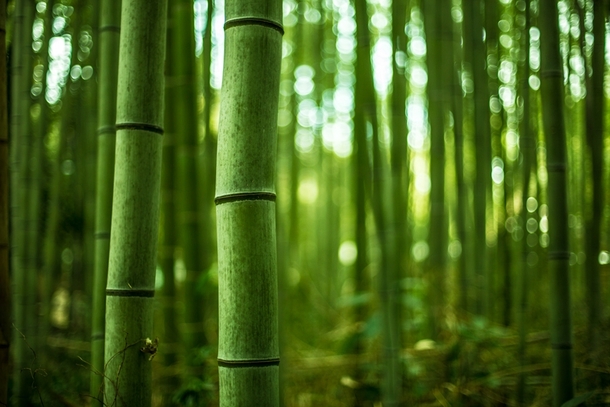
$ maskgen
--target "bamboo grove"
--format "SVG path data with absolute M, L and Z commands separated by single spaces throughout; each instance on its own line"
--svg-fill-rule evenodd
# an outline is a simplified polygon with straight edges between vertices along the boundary
M 602 0 L 61 0 L 0 0 L 0 51 L 7 64 L 0 66 L 0 406 L 401 406 L 601 406 L 610 404 L 610 291 L 610 222 L 608 118 L 608 36 L 610 1 Z

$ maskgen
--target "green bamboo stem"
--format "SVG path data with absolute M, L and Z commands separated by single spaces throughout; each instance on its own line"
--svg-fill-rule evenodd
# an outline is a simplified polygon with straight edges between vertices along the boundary
M 218 242 L 219 304 L 219 347 L 218 351 L 220 398 L 220 406 L 243 407 L 252 405 L 279 406 L 279 361 L 276 254 L 275 199 L 274 185 L 276 158 L 276 134 L 282 38 L 282 2 L 257 0 L 249 2 L 230 0 L 225 5 L 225 55 L 219 126 L 216 195 Z
M 32 38 L 31 31 L 34 15 L 34 4 L 26 2 L 25 7 L 26 23 L 23 34 L 25 41 L 23 49 L 26 61 L 24 65 L 25 87 L 21 97 L 21 107 L 24 120 L 21 134 L 25 142 L 25 148 L 21 150 L 21 167 L 20 172 L 22 176 L 21 186 L 24 190 L 24 218 L 23 228 L 24 232 L 22 244 L 24 249 L 23 262 L 23 272 L 25 280 L 24 305 L 24 320 L 20 321 L 21 330 L 26 336 L 29 346 L 35 349 L 39 347 L 36 322 L 37 280 L 38 255 L 40 243 L 39 223 L 40 203 L 40 190 L 41 150 L 42 140 L 34 136 L 30 110 L 32 105 L 31 93 L 33 60 L 31 44 Z M 29 394 L 28 389 L 23 390 Z
M 557 1 L 553 0 L 542 0 L 540 4 L 541 58 L 541 86 L 543 126 L 547 149 L 549 242 L 548 251 L 551 302 L 550 307 L 550 322 L 552 357 L 552 380 L 553 406 L 558 407 L 573 397 L 573 372 L 571 315 L 569 276 L 569 246 L 566 144 L 566 135 L 563 110 L 564 91 L 563 62 L 560 52 Z
M 436 0 L 431 2 L 426 2 L 424 9 L 424 16 L 427 46 L 428 86 L 428 117 L 430 129 L 430 169 L 431 187 L 430 196 L 429 245 L 431 254 L 428 258 L 429 287 L 428 296 L 429 305 L 428 328 L 428 334 L 431 338 L 436 339 L 441 329 L 440 323 L 443 319 L 443 313 L 445 293 L 444 282 L 447 247 L 447 226 L 445 204 L 445 145 L 444 140 L 445 126 L 444 119 L 449 100 L 450 90 L 446 89 L 451 80 L 447 77 L 445 67 L 451 68 L 451 64 L 444 64 L 441 59 L 447 52 L 451 54 L 451 22 L 447 21 L 450 16 L 450 6 L 443 1 Z
M 354 151 L 352 154 L 352 176 L 354 184 L 355 218 L 355 241 L 357 250 L 357 254 L 354 265 L 354 295 L 362 295 L 370 290 L 370 285 L 367 280 L 367 276 L 366 269 L 369 263 L 368 256 L 368 237 L 366 225 L 366 186 L 367 180 L 370 175 L 369 171 L 370 167 L 367 148 L 366 135 L 364 126 L 360 125 L 354 127 Z M 354 318 L 356 323 L 365 323 L 367 316 L 367 310 L 365 304 L 358 304 L 354 310 Z M 361 332 L 357 334 L 354 352 L 359 355 L 364 354 L 364 346 Z M 355 373 L 355 379 L 360 382 L 364 380 L 366 374 L 361 367 L 357 365 Z M 355 407 L 364 407 L 364 401 L 355 396 Z
M 203 88 L 204 106 L 203 113 L 204 129 L 203 152 L 203 178 L 201 191 L 203 198 L 201 202 L 201 209 L 203 216 L 201 224 L 204 243 L 203 249 L 205 254 L 204 259 L 210 262 L 215 258 L 216 254 L 215 239 L 215 225 L 213 217 L 214 208 L 213 199 L 215 193 L 216 161 L 217 150 L 216 145 L 216 135 L 212 133 L 211 122 L 211 117 L 212 105 L 214 101 L 214 96 L 211 85 L 212 37 L 212 21 L 214 10 L 214 0 L 208 0 L 208 7 L 206 23 L 206 27 L 203 40 Z M 210 307 L 214 304 L 208 304 Z M 216 299 L 212 302 L 216 303 Z
M 586 254 L 586 269 L 585 273 L 586 285 L 586 298 L 588 311 L 587 326 L 588 336 L 594 350 L 599 343 L 599 329 L 602 309 L 601 296 L 600 266 L 598 258 L 601 246 L 601 229 L 604 206 L 604 183 L 603 179 L 604 163 L 604 122 L 605 100 L 603 88 L 605 72 L 605 9 L 603 1 L 597 0 L 593 2 L 594 12 L 593 32 L 594 40 L 592 59 L 592 75 L 586 77 L 587 94 L 586 103 L 586 126 L 587 140 L 591 154 L 593 185 L 593 197 L 591 218 L 587 225 Z
M 163 310 L 164 332 L 163 340 L 169 350 L 164 353 L 163 363 L 166 367 L 171 368 L 178 362 L 177 351 L 180 347 L 179 326 L 177 322 L 176 302 L 175 267 L 175 255 L 177 245 L 175 211 L 175 141 L 173 132 L 168 122 L 165 128 L 163 150 L 162 185 L 161 199 L 162 211 L 161 236 L 162 240 L 159 249 L 159 264 L 163 273 L 162 306 Z M 178 383 L 178 379 L 172 376 L 169 381 L 174 384 Z M 171 93 L 166 87 L 166 95 Z
M 46 229 L 43 236 L 41 255 L 43 262 L 40 274 L 41 279 L 40 283 L 43 288 L 41 291 L 40 308 L 38 312 L 38 326 L 39 334 L 43 339 L 48 336 L 50 327 L 49 318 L 50 302 L 46 295 L 46 291 L 47 282 L 45 278 L 48 265 L 44 260 L 46 260 L 46 249 L 48 246 L 46 239 Z M 49 117 L 50 109 L 45 99 L 46 79 L 46 75 L 42 75 L 40 82 L 41 92 L 37 98 L 37 102 L 39 109 L 38 119 L 36 125 L 36 137 L 42 140 L 46 137 L 49 124 Z M 38 65 L 42 66 L 42 72 L 46 72 L 48 68 L 48 47 L 52 28 L 51 7 L 47 6 L 42 16 L 44 20 L 44 35 L 41 48 L 39 52 Z M 48 178 L 42 181 L 47 181 Z
M 402 381 L 401 362 L 399 356 L 402 335 L 400 315 L 400 303 L 399 265 L 396 244 L 395 224 L 392 218 L 394 213 L 392 206 L 393 202 L 390 193 L 391 181 L 386 170 L 386 163 L 380 147 L 379 132 L 376 110 L 376 97 L 374 88 L 370 56 L 371 52 L 368 25 L 369 21 L 365 0 L 355 0 L 356 35 L 358 39 L 357 53 L 354 132 L 365 132 L 368 121 L 372 128 L 372 176 L 371 201 L 381 252 L 378 289 L 381 307 L 382 327 L 382 356 L 383 364 L 382 387 L 382 399 L 385 406 L 400 406 L 402 395 Z M 354 135 L 362 140 L 362 136 Z
M 471 294 L 471 283 L 470 272 L 473 268 L 473 248 L 472 239 L 468 237 L 467 216 L 469 196 L 464 165 L 464 149 L 465 145 L 464 126 L 464 100 L 461 76 L 463 71 L 463 66 L 462 31 L 460 23 L 453 23 L 453 53 L 455 70 L 451 78 L 452 88 L 452 108 L 454 116 L 454 139 L 456 190 L 456 213 L 455 218 L 456 234 L 461 246 L 461 254 L 459 258 L 458 279 L 459 294 L 457 303 L 462 312 L 470 312 L 472 307 Z
M 10 138 L 11 147 L 9 153 L 9 157 L 11 161 L 10 170 L 10 213 L 11 233 L 10 264 L 13 288 L 13 320 L 18 323 L 23 320 L 24 316 L 23 298 L 24 294 L 23 267 L 23 250 L 18 244 L 22 242 L 23 228 L 23 189 L 19 187 L 21 160 L 20 150 L 24 148 L 20 132 L 24 118 L 19 105 L 23 93 L 24 61 L 22 27 L 24 23 L 24 1 L 17 1 L 15 5 L 13 17 L 13 37 L 11 45 L 11 90 L 10 101 L 11 105 Z M 20 371 L 24 365 L 23 361 L 25 346 L 21 338 L 16 331 L 12 329 L 12 346 L 14 362 L 14 378 L 11 401 L 18 401 L 21 395 L 19 390 L 24 386 Z
M 502 244 L 502 231 L 498 231 L 498 225 L 494 222 L 490 222 L 496 234 L 494 247 L 490 249 L 488 268 L 485 274 L 485 286 L 483 299 L 484 303 L 485 315 L 490 321 L 498 321 L 498 312 L 499 306 L 505 298 L 500 290 L 510 290 L 510 286 L 500 283 L 502 275 L 510 280 L 510 251 L 498 249 Z M 486 65 L 485 72 L 487 81 L 485 85 L 487 107 L 492 99 L 499 100 L 499 82 L 497 73 L 499 65 L 498 43 L 499 35 L 498 25 L 499 17 L 498 11 L 499 1 L 485 1 L 484 6 L 484 23 L 486 58 Z M 487 173 L 488 191 L 487 199 L 490 219 L 496 217 L 496 205 L 492 191 L 493 187 L 491 180 L 491 166 L 492 156 L 502 156 L 502 136 L 501 131 L 502 113 L 495 113 L 488 109 L 489 115 L 488 123 L 495 123 L 490 127 L 490 132 L 488 136 L 489 144 L 486 151 L 480 151 L 486 154 L 484 158 L 488 169 L 481 172 Z M 506 213 L 506 203 L 500 204 L 502 214 Z M 503 220 L 500 227 L 505 230 Z M 503 182 L 506 188 L 507 182 Z M 503 199 L 507 199 L 505 193 Z
M 11 132 L 11 158 L 13 170 L 11 177 L 12 234 L 14 238 L 10 242 L 15 244 L 12 249 L 12 273 L 14 281 L 14 317 L 15 325 L 26 337 L 31 344 L 35 347 L 35 281 L 32 266 L 36 260 L 34 252 L 29 252 L 29 243 L 35 244 L 36 219 L 31 217 L 37 203 L 29 201 L 35 194 L 29 157 L 33 152 L 34 141 L 31 132 L 32 127 L 30 113 L 31 101 L 30 92 L 32 73 L 31 29 L 34 15 L 34 3 L 27 1 L 18 1 L 15 5 L 14 23 L 12 79 L 11 103 L 12 107 Z M 31 366 L 31 354 L 21 334 L 14 329 L 13 338 L 15 360 L 14 365 L 14 390 L 14 403 L 25 403 L 30 398 L 30 383 L 20 370 Z
M 174 114 L 167 119 L 175 120 L 176 152 L 176 188 L 177 196 L 176 205 L 177 235 L 186 270 L 186 278 L 184 286 L 185 304 L 183 337 L 185 349 L 188 354 L 187 361 L 189 365 L 199 359 L 190 354 L 207 343 L 203 329 L 203 324 L 205 305 L 201 287 L 201 277 L 205 270 L 201 221 L 202 215 L 199 202 L 201 178 L 197 169 L 197 159 L 199 147 L 196 83 L 195 79 L 196 71 L 193 4 L 191 0 L 178 0 L 171 3 L 170 16 L 174 23 L 172 44 L 168 44 L 168 65 L 172 65 L 171 76 L 167 75 L 168 85 L 172 87 L 175 97 L 167 106 Z M 200 370 L 196 375 L 202 375 Z
M 167 13 L 167 1 L 151 2 L 144 0 L 125 0 L 122 5 L 120 45 L 117 100 L 115 173 L 106 305 L 105 392 L 105 405 L 128 406 L 150 406 L 152 385 L 150 357 L 154 355 L 156 339 L 152 332 L 154 287 L 158 222 L 162 140 L 165 41 Z
M 525 226 L 527 222 L 527 200 L 529 196 L 531 174 L 535 158 L 536 141 L 532 136 L 530 125 L 530 87 L 529 83 L 530 69 L 530 21 L 530 0 L 526 0 L 524 14 L 526 23 L 522 31 L 523 40 L 521 45 L 524 58 L 523 64 L 520 68 L 520 88 L 522 103 L 522 115 L 520 125 L 520 152 L 523 158 L 521 168 L 522 178 L 521 222 Z M 529 249 L 525 236 L 521 242 L 521 263 L 517 273 L 516 293 L 517 307 L 517 321 L 519 336 L 518 355 L 521 371 L 518 377 L 516 397 L 519 405 L 526 405 L 526 376 L 525 372 L 526 358 L 526 338 L 528 327 L 528 288 L 530 283 L 528 277 L 531 270 L 527 260 Z
M 290 176 L 289 209 L 289 217 L 287 221 L 287 230 L 290 267 L 300 266 L 301 257 L 298 243 L 300 234 L 299 227 L 300 212 L 298 194 L 298 190 L 300 175 L 300 167 L 301 163 L 297 151 L 295 143 L 295 136 L 298 126 L 297 120 L 298 114 L 298 101 L 296 92 L 291 95 L 291 105 L 293 118 L 287 132 L 287 146 L 286 148 L 290 163 L 289 172 Z M 297 24 L 294 29 L 293 34 L 293 41 L 296 45 L 293 58 L 294 58 L 295 67 L 305 63 L 305 54 L 306 48 L 303 43 L 305 35 L 305 22 L 304 13 L 297 13 L 298 17 Z M 303 0 L 297 1 L 297 10 L 304 7 Z
M 393 0 L 392 5 L 392 21 L 393 57 L 392 72 L 391 117 L 392 135 L 391 162 L 392 195 L 394 212 L 393 217 L 397 252 L 397 270 L 400 276 L 406 276 L 406 265 L 408 258 L 408 242 L 407 219 L 408 204 L 407 191 L 409 182 L 408 178 L 409 168 L 407 140 L 407 124 L 405 112 L 407 82 L 405 72 L 407 53 L 407 38 L 405 32 L 407 5 L 406 0 Z
M 98 124 L 97 181 L 95 221 L 95 247 L 92 315 L 91 348 L 92 369 L 90 381 L 90 393 L 94 398 L 91 405 L 102 406 L 103 396 L 102 390 L 104 365 L 105 299 L 105 291 L 107 282 L 112 202 L 112 196 L 114 177 L 116 133 L 115 129 L 119 36 L 120 12 L 120 2 L 109 0 L 101 1 L 99 33 L 99 57 Z
M 160 235 L 161 240 L 158 252 L 159 264 L 163 274 L 163 287 L 161 293 L 161 302 L 163 317 L 163 340 L 164 346 L 163 363 L 168 370 L 174 369 L 178 361 L 180 346 L 180 336 L 179 325 L 177 320 L 175 272 L 177 241 L 176 218 L 176 140 L 175 133 L 176 121 L 172 119 L 173 109 L 165 109 L 165 129 L 163 144 L 163 155 L 161 189 L 161 206 L 162 214 L 161 218 Z M 179 387 L 179 376 L 171 373 L 164 386 L 164 405 L 171 405 L 171 394 Z M 176 89 L 168 84 L 170 80 L 166 80 L 165 97 L 165 105 L 170 106 L 176 99 Z M 173 42 L 175 24 L 170 10 L 167 25 L 167 44 L 169 48 Z M 174 64 L 166 58 L 166 78 L 174 76 L 172 71 Z
M 0 67 L 0 405 L 8 405 L 8 384 L 10 372 L 9 357 L 11 338 L 11 314 L 9 270 L 9 149 L 7 106 L 7 68 L 3 63 Z M 6 59 L 6 0 L 0 0 L 0 56 Z
M 474 111 L 475 131 L 474 138 L 476 146 L 476 172 L 474 190 L 474 210 L 475 250 L 477 254 L 475 258 L 475 278 L 474 283 L 476 292 L 474 309 L 477 314 L 490 317 L 487 300 L 488 296 L 487 278 L 489 273 L 488 254 L 486 239 L 487 200 L 490 189 L 491 141 L 489 101 L 487 73 L 486 68 L 487 55 L 483 35 L 483 18 L 481 10 L 481 2 L 477 0 L 463 2 L 465 35 L 465 53 L 470 62 L 474 84 Z

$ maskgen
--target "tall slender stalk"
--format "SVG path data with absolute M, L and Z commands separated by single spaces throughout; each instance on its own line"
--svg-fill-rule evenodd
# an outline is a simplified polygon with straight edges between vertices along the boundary
M 7 70 L 6 64 L 0 64 L 0 71 L 0 405 L 8 405 L 9 354 L 11 338 L 11 330 L 10 326 L 11 316 L 9 281 L 9 202 L 8 198 L 9 190 L 9 147 L 7 105 Z M 0 0 L 0 57 L 6 59 L 6 0 Z
M 201 211 L 203 215 L 201 220 L 205 269 L 209 267 L 216 255 L 215 240 L 215 225 L 213 217 L 214 205 L 213 200 L 215 192 L 216 165 L 217 145 L 216 135 L 212 131 L 211 125 L 212 113 L 212 105 L 214 101 L 214 94 L 212 90 L 211 83 L 212 39 L 212 21 L 214 13 L 214 0 L 208 0 L 208 6 L 206 22 L 206 27 L 203 39 L 203 90 L 204 104 L 203 113 L 204 129 L 203 152 L 203 176 L 201 192 L 203 197 L 201 203 Z M 208 306 L 214 305 L 208 302 Z M 218 302 L 214 299 L 213 303 Z
M 372 75 L 370 39 L 368 26 L 369 20 L 365 0 L 355 0 L 356 33 L 358 41 L 356 53 L 357 57 L 355 100 L 355 115 L 354 124 L 355 132 L 365 132 L 369 122 L 372 129 L 372 176 L 371 201 L 381 253 L 380 257 L 378 290 L 381 307 L 382 329 L 382 355 L 383 361 L 382 392 L 383 404 L 387 406 L 400 406 L 402 395 L 402 375 L 399 355 L 402 331 L 402 324 L 400 318 L 401 305 L 400 300 L 399 265 L 396 243 L 395 224 L 393 220 L 392 197 L 390 193 L 391 183 L 389 179 L 386 162 L 380 146 L 379 131 L 376 109 L 376 98 Z M 364 137 L 360 134 L 354 137 L 360 139 L 359 148 L 364 144 Z
M 252 405 L 279 406 L 279 359 L 276 258 L 275 195 L 274 190 L 277 118 L 282 38 L 282 9 L 280 0 L 256 0 L 247 2 L 228 0 L 225 7 L 225 55 L 219 126 L 216 195 L 218 242 L 219 306 L 219 342 L 218 357 L 221 406 L 239 407 Z
M 503 250 L 500 256 L 498 248 L 501 244 L 501 232 L 497 232 L 496 198 L 493 193 L 494 188 L 491 179 L 491 168 L 492 157 L 498 154 L 501 158 L 502 144 L 501 126 L 502 120 L 501 113 L 492 112 L 489 107 L 492 100 L 498 100 L 499 83 L 497 74 L 499 66 L 498 41 L 499 33 L 498 22 L 498 1 L 483 1 L 484 58 L 480 61 L 486 61 L 484 73 L 486 79 L 481 81 L 483 95 L 476 103 L 486 103 L 488 108 L 487 120 L 489 132 L 486 138 L 486 144 L 477 140 L 477 153 L 482 159 L 484 167 L 479 167 L 480 158 L 477 158 L 477 176 L 483 174 L 486 178 L 487 186 L 486 199 L 488 212 L 484 239 L 487 246 L 487 226 L 493 227 L 495 243 L 488 250 L 489 257 L 483 280 L 483 306 L 485 317 L 490 321 L 497 321 L 498 310 L 503 298 L 500 289 L 500 278 L 505 270 L 509 269 L 510 256 L 509 252 Z M 506 213 L 506 204 L 500 204 L 502 213 Z M 510 287 L 502 286 L 503 291 Z M 500 225 L 504 226 L 503 220 Z
M 451 64 L 443 64 L 441 59 L 445 52 L 451 52 L 451 48 L 447 49 L 447 44 L 451 45 L 451 24 L 447 20 L 450 16 L 450 6 L 444 1 L 436 0 L 425 3 L 424 12 L 427 45 L 428 89 L 428 114 L 430 130 L 430 175 L 431 181 L 429 242 L 431 254 L 428 258 L 429 287 L 428 296 L 429 305 L 428 328 L 428 333 L 432 338 L 436 339 L 441 328 L 444 293 L 446 256 L 447 252 L 447 227 L 445 205 L 445 144 L 444 140 L 445 124 L 444 118 L 448 104 L 450 90 L 446 89 L 450 82 L 446 76 L 445 67 L 451 68 Z
M 487 199 L 490 188 L 491 142 L 489 100 L 486 66 L 487 59 L 483 34 L 483 23 L 482 6 L 480 0 L 463 2 L 465 35 L 464 41 L 466 54 L 471 66 L 474 85 L 474 108 L 476 155 L 476 174 L 474 192 L 474 211 L 475 249 L 477 254 L 475 258 L 475 278 L 474 283 L 476 292 L 474 309 L 477 314 L 489 316 L 486 299 L 488 295 L 487 290 L 491 287 L 486 287 L 488 270 L 488 253 L 486 241 Z
M 354 295 L 364 295 L 370 288 L 367 279 L 366 269 L 369 263 L 368 256 L 368 237 L 366 223 L 366 185 L 369 181 L 370 173 L 370 168 L 367 147 L 365 129 L 361 126 L 354 128 L 354 151 L 352 155 L 352 177 L 354 184 L 355 218 L 355 241 L 357 253 L 354 265 L 354 282 L 355 286 L 354 291 Z M 355 323 L 365 323 L 367 314 L 367 309 L 366 304 L 356 304 L 354 312 Z M 362 333 L 358 332 L 355 347 L 355 353 L 360 355 L 364 349 Z M 365 373 L 361 367 L 357 365 L 356 370 L 356 380 L 361 381 L 365 378 Z M 365 402 L 358 397 L 355 397 L 355 407 L 363 407 Z
M 524 60 L 520 70 L 520 90 L 522 102 L 522 115 L 520 125 L 520 136 L 519 141 L 520 152 L 523 158 L 521 167 L 522 179 L 522 191 L 521 218 L 522 225 L 527 225 L 527 200 L 529 196 L 530 182 L 534 165 L 536 141 L 530 129 L 530 87 L 529 83 L 530 65 L 530 17 L 530 0 L 526 0 L 523 12 L 525 19 L 525 25 L 522 31 L 523 38 L 521 46 Z M 517 304 L 517 321 L 519 336 L 518 355 L 521 371 L 518 377 L 516 398 L 520 405 L 525 405 L 526 399 L 526 376 L 525 372 L 526 358 L 526 338 L 528 323 L 527 319 L 529 276 L 531 270 L 527 259 L 530 251 L 524 236 L 521 242 L 521 262 L 517 274 L 516 294 Z
M 175 133 L 176 121 L 170 118 L 173 113 L 173 109 L 165 109 L 165 129 L 163 144 L 163 154 L 161 196 L 161 219 L 160 234 L 161 240 L 159 248 L 159 265 L 163 274 L 163 283 L 161 303 L 163 315 L 163 340 L 168 351 L 163 352 L 163 364 L 170 369 L 175 367 L 178 361 L 178 352 L 180 348 L 180 332 L 177 318 L 175 272 L 177 241 L 176 214 L 176 140 Z M 179 378 L 176 372 L 170 372 L 164 393 L 175 391 L 179 384 Z M 169 80 L 166 80 L 165 99 L 166 106 L 170 106 L 176 98 L 175 93 L 176 89 L 168 84 Z M 173 41 L 175 22 L 171 17 L 170 11 L 167 26 L 167 41 L 168 47 Z M 173 64 L 166 59 L 166 78 L 173 76 Z M 169 393 L 164 401 L 164 405 L 170 405 Z
M 95 251 L 92 314 L 92 329 L 91 336 L 92 368 L 90 383 L 90 394 L 95 397 L 91 403 L 98 406 L 102 406 L 102 395 L 101 391 L 103 379 L 99 373 L 104 371 L 105 294 L 107 282 L 113 186 L 114 176 L 116 133 L 115 129 L 117 85 L 120 12 L 120 2 L 111 0 L 102 0 L 100 14 L 99 39 L 100 48 L 98 61 L 99 67 L 98 114 L 97 190 L 96 195 L 95 224 Z
M 392 117 L 391 116 L 392 135 L 391 162 L 392 193 L 394 213 L 393 217 L 396 240 L 397 258 L 397 271 L 400 276 L 406 276 L 406 267 L 408 249 L 407 214 L 408 171 L 409 167 L 407 140 L 407 124 L 405 111 L 406 105 L 406 92 L 407 84 L 405 72 L 407 61 L 407 38 L 405 32 L 407 5 L 406 0 L 392 0 L 392 19 L 393 59 L 391 107 Z
M 592 75 L 586 79 L 587 92 L 586 105 L 586 126 L 587 140 L 591 154 L 593 190 L 593 197 L 591 219 L 587 222 L 586 257 L 586 297 L 588 312 L 587 330 L 589 339 L 594 348 L 598 345 L 600 320 L 602 307 L 601 298 L 601 289 L 599 260 L 602 218 L 604 207 L 604 187 L 603 183 L 604 157 L 604 121 L 605 99 L 603 91 L 605 71 L 605 27 L 606 23 L 604 1 L 596 0 L 593 4 L 594 10 L 593 33 L 594 41 L 592 59 Z
M 454 118 L 454 126 L 453 130 L 454 136 L 456 189 L 456 234 L 461 246 L 461 254 L 459 258 L 458 277 L 459 294 L 457 303 L 461 311 L 472 312 L 471 289 L 471 272 L 474 259 L 472 239 L 469 238 L 467 216 L 469 198 L 464 163 L 464 149 L 465 145 L 464 126 L 464 98 L 462 84 L 462 79 L 464 56 L 464 52 L 462 48 L 462 29 L 461 24 L 453 22 L 453 58 L 455 70 L 451 78 L 453 98 L 452 107 Z
M 151 406 L 151 359 L 156 351 L 156 340 L 152 332 L 154 284 L 155 277 L 163 123 L 164 69 L 167 1 L 150 2 L 146 0 L 124 0 L 122 7 L 120 44 L 117 101 L 115 173 L 106 305 L 105 398 L 106 405 L 129 406 Z
M 563 107 L 564 94 L 563 61 L 560 53 L 557 0 L 540 0 L 541 59 L 541 89 L 543 126 L 547 149 L 549 242 L 548 253 L 550 280 L 550 320 L 552 359 L 552 378 L 553 406 L 558 407 L 573 397 L 573 372 L 571 315 L 569 276 L 569 246 L 566 141 Z
M 34 11 L 32 2 L 22 0 L 15 3 L 14 26 L 14 35 L 12 44 L 11 123 L 11 147 L 10 156 L 12 168 L 11 175 L 11 231 L 12 237 L 11 266 L 14 283 L 14 318 L 16 327 L 30 339 L 34 340 L 34 316 L 35 290 L 31 291 L 33 278 L 26 265 L 32 261 L 27 259 L 28 253 L 27 247 L 28 239 L 32 237 L 31 229 L 34 225 L 28 224 L 30 209 L 28 202 L 31 190 L 29 164 L 29 155 L 32 151 L 30 108 L 31 103 L 30 92 L 32 74 L 31 47 L 31 30 Z M 13 338 L 15 361 L 14 365 L 15 375 L 14 388 L 15 402 L 26 402 L 30 396 L 30 383 L 23 376 L 21 369 L 29 367 L 30 353 L 21 335 L 14 329 Z M 26 232 L 30 227 L 30 234 Z
M 171 3 L 170 14 L 174 24 L 172 44 L 168 44 L 168 65 L 171 65 L 171 77 L 167 76 L 168 86 L 172 86 L 175 97 L 167 107 L 174 113 L 167 118 L 175 121 L 176 153 L 176 189 L 177 231 L 178 243 L 181 248 L 186 271 L 186 279 L 184 287 L 185 303 L 184 318 L 185 326 L 183 337 L 186 352 L 190 353 L 207 343 L 203 330 L 204 302 L 200 281 L 204 270 L 203 244 L 201 224 L 201 213 L 199 201 L 200 193 L 200 178 L 197 168 L 198 143 L 197 88 L 195 84 L 195 50 L 193 5 L 191 0 L 176 0 Z M 198 359 L 190 355 L 187 359 L 189 365 Z

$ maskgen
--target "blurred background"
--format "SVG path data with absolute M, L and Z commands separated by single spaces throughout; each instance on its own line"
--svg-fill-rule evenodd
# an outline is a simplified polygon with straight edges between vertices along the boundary
M 402 405 L 435 406 L 550 406 L 551 396 L 549 309 L 552 295 L 547 257 L 550 227 L 547 215 L 554 202 L 548 193 L 547 147 L 557 141 L 542 130 L 540 25 L 545 21 L 537 0 L 285 0 L 277 159 L 277 217 L 281 360 L 281 397 L 283 406 L 381 406 L 382 392 L 398 387 Z M 20 176 L 13 184 L 12 206 L 23 208 L 23 262 L 12 268 L 14 309 L 25 310 L 14 320 L 15 340 L 24 348 L 10 381 L 14 392 L 19 385 L 30 395 L 17 405 L 78 406 L 90 404 L 92 294 L 94 285 L 98 110 L 99 0 L 48 0 L 28 3 L 32 11 L 21 14 L 9 0 L 7 26 L 8 67 L 20 53 L 23 64 L 19 83 L 9 81 L 9 89 L 22 89 L 9 106 L 11 121 L 22 111 L 20 133 L 11 135 L 11 145 L 19 145 Z M 170 1 L 166 66 L 166 122 L 155 330 L 160 348 L 152 362 L 155 406 L 209 406 L 218 405 L 216 228 L 213 202 L 219 93 L 222 85 L 224 0 Z M 564 100 L 554 101 L 566 129 L 569 250 L 569 286 L 574 347 L 574 384 L 576 394 L 590 394 L 586 405 L 610 405 L 609 239 L 607 110 L 608 2 L 599 0 L 558 0 L 560 48 L 563 64 Z M 26 26 L 25 46 L 16 47 L 15 25 Z

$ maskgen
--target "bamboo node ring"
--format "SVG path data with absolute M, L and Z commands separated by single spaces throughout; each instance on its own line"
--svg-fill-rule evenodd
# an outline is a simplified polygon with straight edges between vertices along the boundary
M 117 123 L 115 126 L 116 130 L 142 130 L 152 132 L 158 134 L 163 135 L 164 131 L 163 128 L 157 125 L 147 123 L 129 122 L 125 122 L 123 123 Z
M 106 296 L 131 297 L 147 297 L 149 298 L 154 297 L 155 291 L 154 289 L 119 289 L 116 288 L 112 289 L 106 289 Z
M 282 35 L 284 35 L 284 30 L 282 24 L 276 21 L 269 19 L 261 17 L 253 16 L 244 16 L 242 17 L 230 18 L 225 21 L 224 28 L 225 32 L 229 28 L 245 25 L 258 25 L 266 27 L 271 28 L 277 31 Z
M 216 205 L 239 201 L 254 200 L 264 200 L 268 201 L 275 202 L 276 198 L 276 194 L 271 192 L 243 192 L 241 193 L 236 193 L 217 196 L 214 201 Z
M 98 127 L 97 132 L 97 136 L 105 134 L 114 133 L 116 132 L 116 126 L 114 125 L 104 125 L 106 126 L 102 126 Z
M 226 368 L 237 368 L 258 367 L 279 366 L 280 360 L 279 358 L 259 359 L 237 360 L 227 360 L 218 358 L 218 366 Z
M 114 25 L 107 25 L 99 27 L 98 31 L 99 33 L 106 32 L 111 32 L 120 33 L 120 26 Z

